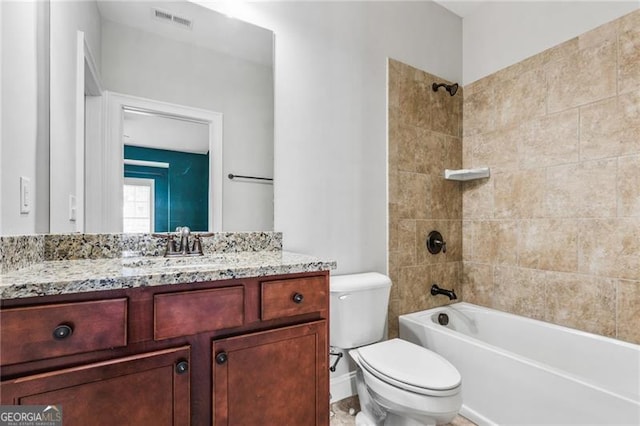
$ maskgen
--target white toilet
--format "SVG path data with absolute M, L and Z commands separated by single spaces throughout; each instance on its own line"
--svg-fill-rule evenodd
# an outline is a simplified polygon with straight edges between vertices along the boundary
M 462 403 L 461 394 L 461 376 L 455 367 L 441 356 L 418 345 L 399 339 L 383 341 L 391 282 L 387 276 L 377 273 L 363 273 L 350 275 L 332 276 L 330 284 L 330 345 L 337 348 L 350 349 L 349 353 L 359 367 L 356 373 L 357 390 L 362 411 L 356 416 L 356 426 L 409 426 L 442 424 L 450 422 L 459 411 Z

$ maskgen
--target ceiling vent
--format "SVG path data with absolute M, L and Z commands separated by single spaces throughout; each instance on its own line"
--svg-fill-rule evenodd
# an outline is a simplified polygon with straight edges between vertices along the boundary
M 181 27 L 185 29 L 192 29 L 193 24 L 191 20 L 180 16 L 178 16 L 166 11 L 158 9 L 152 9 L 152 13 L 154 18 L 167 22 L 171 22 L 177 26 Z

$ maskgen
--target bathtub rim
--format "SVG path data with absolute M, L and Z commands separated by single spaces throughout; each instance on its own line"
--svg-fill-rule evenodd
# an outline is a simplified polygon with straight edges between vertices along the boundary
M 542 320 L 515 314 L 493 308 L 461 301 L 424 310 L 400 315 L 399 318 L 408 317 L 412 318 L 429 313 L 438 313 L 438 311 L 460 307 L 469 308 L 476 311 L 488 311 L 505 317 L 516 318 L 531 323 L 540 323 L 552 328 L 557 328 L 575 335 L 592 338 L 596 338 L 602 340 L 631 349 L 640 350 L 640 345 L 604 335 L 597 334 Z M 454 330 L 446 329 L 454 333 L 461 334 L 477 341 L 481 341 L 463 333 Z M 431 320 L 430 324 L 440 327 L 442 327 Z
M 567 327 L 494 309 L 465 302 L 454 303 L 412 313 L 400 315 L 399 320 L 400 324 L 404 321 L 412 322 L 426 327 L 439 334 L 445 334 L 464 341 L 477 347 L 489 347 L 495 352 L 512 360 L 518 361 L 535 368 L 540 368 L 565 379 L 574 381 L 593 389 L 636 405 L 640 408 L 640 389 L 638 395 L 617 392 L 607 389 L 596 383 L 590 382 L 582 377 L 537 360 L 526 357 L 497 346 L 491 345 L 481 340 L 464 333 L 442 326 L 432 320 L 433 314 L 451 309 L 457 306 L 468 308 L 477 311 L 487 311 L 508 317 L 514 317 L 528 322 L 539 323 L 552 328 L 557 328 L 581 336 L 600 339 L 638 351 L 640 357 L 640 345 Z M 427 318 L 427 321 L 421 321 L 417 318 Z

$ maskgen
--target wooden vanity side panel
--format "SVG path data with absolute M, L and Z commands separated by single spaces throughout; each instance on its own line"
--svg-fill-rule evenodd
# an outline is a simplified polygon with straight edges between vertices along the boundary
M 172 293 L 158 294 L 154 295 L 154 340 L 160 340 L 229 328 L 238 327 L 244 324 L 244 285 L 228 287 Z
M 127 342 L 127 298 L 74 303 L 51 304 L 39 306 L 4 309 L 0 310 L 0 342 L 0 365 L 5 365 L 80 353 L 125 346 Z M 53 337 L 53 330 L 60 325 L 69 325 L 73 330 L 72 334 L 64 339 L 58 340 Z

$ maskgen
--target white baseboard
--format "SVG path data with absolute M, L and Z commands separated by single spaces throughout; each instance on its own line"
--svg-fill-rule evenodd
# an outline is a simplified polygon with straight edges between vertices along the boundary
M 331 403 L 339 401 L 343 399 L 357 394 L 356 379 L 356 375 L 355 371 L 353 371 L 342 375 L 338 377 L 331 378 L 330 383 Z

